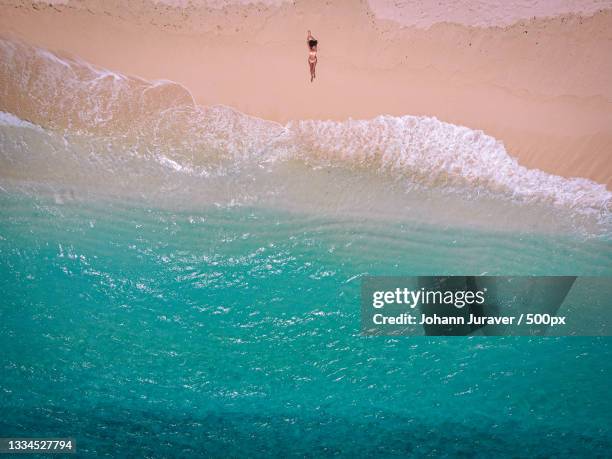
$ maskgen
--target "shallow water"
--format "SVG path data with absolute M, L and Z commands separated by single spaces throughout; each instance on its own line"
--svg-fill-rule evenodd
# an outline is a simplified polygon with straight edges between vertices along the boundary
M 155 209 L 114 201 L 62 203 L 14 192 L 1 195 L 0 264 L 3 299 L 0 324 L 2 413 L 1 435 L 74 436 L 82 454 L 145 456 L 201 454 L 216 456 L 422 455 L 581 456 L 588 444 L 590 457 L 606 456 L 611 443 L 609 387 L 611 354 L 608 338 L 368 338 L 359 336 L 359 274 L 479 273 L 564 274 L 570 262 L 575 274 L 612 275 L 608 242 L 497 235 L 465 230 L 326 218 L 255 208 L 211 208 L 196 213 Z

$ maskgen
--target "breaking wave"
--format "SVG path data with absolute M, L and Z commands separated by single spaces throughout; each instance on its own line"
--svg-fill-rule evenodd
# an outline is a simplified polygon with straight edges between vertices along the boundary
M 520 203 L 534 203 L 609 219 L 612 196 L 605 186 L 582 178 L 564 178 L 521 166 L 508 153 L 501 142 L 482 132 L 443 122 L 431 117 L 382 115 L 370 120 L 327 121 L 307 120 L 290 122 L 285 125 L 252 117 L 225 106 L 199 106 L 185 87 L 170 81 L 148 81 L 98 68 L 78 59 L 58 55 L 14 41 L 3 38 L 0 42 L 0 111 L 0 125 L 40 129 L 61 135 L 64 142 L 87 142 L 87 154 L 115 154 L 113 161 L 118 161 L 117 152 L 154 159 L 157 165 L 200 178 L 221 175 L 240 164 L 243 170 L 274 162 L 295 161 L 309 168 L 340 168 L 388 178 L 409 188 L 436 189 L 468 196 L 493 196 Z M 7 153 L 13 134 L 2 131 L 3 171 L 20 159 Z M 62 149 L 59 141 L 54 149 Z

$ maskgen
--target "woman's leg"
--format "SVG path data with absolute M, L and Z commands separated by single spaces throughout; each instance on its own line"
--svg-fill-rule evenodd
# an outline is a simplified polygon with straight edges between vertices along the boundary
M 311 82 L 313 81 L 314 75 L 314 66 L 315 64 L 309 61 L 310 73 L 311 78 Z

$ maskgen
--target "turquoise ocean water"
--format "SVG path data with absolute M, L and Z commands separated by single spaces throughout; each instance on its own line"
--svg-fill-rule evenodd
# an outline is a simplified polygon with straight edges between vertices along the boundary
M 249 117 L 227 107 L 198 107 L 185 89 L 169 82 L 149 83 L 2 39 L 0 43 L 0 264 L 0 437 L 73 437 L 81 457 L 609 457 L 612 448 L 611 349 L 608 337 L 424 337 L 366 337 L 360 335 L 360 278 L 366 275 L 545 275 L 612 276 L 612 196 L 604 187 L 582 179 L 567 179 L 520 167 L 499 142 L 481 132 L 423 117 L 381 117 L 364 121 L 298 121 L 282 125 Z M 584 294 L 576 284 L 561 309 L 585 334 L 599 329 L 601 318 L 610 316 L 608 299 Z
M 70 436 L 76 438 L 80 454 L 133 457 L 242 456 L 401 456 L 606 457 L 609 451 L 612 405 L 609 394 L 612 355 L 608 338 L 512 337 L 501 338 L 361 337 L 359 331 L 359 274 L 473 273 L 477 271 L 560 274 L 568 262 L 588 274 L 611 274 L 609 247 L 601 242 L 577 243 L 570 238 L 514 240 L 510 237 L 447 229 L 386 227 L 258 209 L 213 209 L 195 214 L 108 203 L 64 204 L 30 196 L 2 194 L 0 269 L 3 297 L 0 326 L 2 413 L 0 431 L 3 436 Z

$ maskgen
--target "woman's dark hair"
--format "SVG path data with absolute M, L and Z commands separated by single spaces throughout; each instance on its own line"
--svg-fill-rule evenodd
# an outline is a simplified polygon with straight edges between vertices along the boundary
M 313 47 L 317 46 L 318 41 L 316 39 L 312 39 L 308 41 L 309 47 L 311 48 L 315 48 Z

